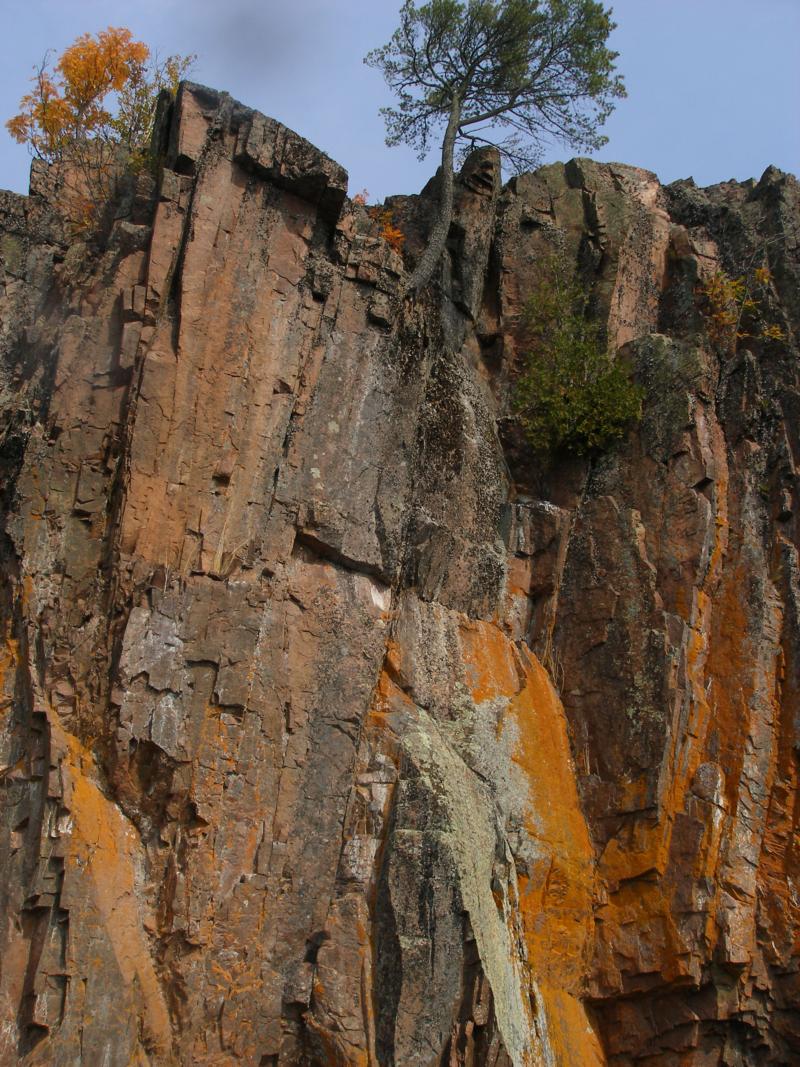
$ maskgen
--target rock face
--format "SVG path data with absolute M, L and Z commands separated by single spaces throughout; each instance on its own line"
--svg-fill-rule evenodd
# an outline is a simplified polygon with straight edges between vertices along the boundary
M 800 793 L 800 583 L 796 457 L 800 456 L 798 182 L 772 169 L 757 182 L 698 189 L 689 181 L 665 188 L 643 170 L 578 160 L 500 186 L 497 158 L 478 152 L 464 166 L 442 286 L 412 308 L 396 298 L 405 263 L 346 194 L 345 171 L 289 130 L 213 91 L 184 84 L 163 131 L 163 170 L 157 186 L 143 177 L 123 202 L 102 255 L 66 241 L 41 173 L 30 197 L 0 195 L 2 468 L 0 734 L 0 1060 L 34 1065 L 222 1064 L 391 1067 L 793 1064 L 800 1058 Z M 611 340 L 629 358 L 646 393 L 642 424 L 599 458 L 542 460 L 521 443 L 510 412 L 523 306 L 538 265 L 555 249 L 578 265 Z M 696 283 L 720 268 L 735 276 L 759 262 L 772 270 L 763 310 L 784 341 L 744 341 L 734 356 L 715 353 L 697 307 Z M 411 261 L 422 244 L 435 192 L 391 201 Z

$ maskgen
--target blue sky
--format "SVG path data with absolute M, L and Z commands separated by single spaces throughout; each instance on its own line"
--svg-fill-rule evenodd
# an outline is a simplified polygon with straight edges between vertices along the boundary
M 0 0 L 4 32 L 0 41 L 0 117 L 13 116 L 33 68 L 49 47 L 57 54 L 82 32 L 94 32 L 109 25 L 126 26 L 163 56 L 171 52 L 199 54 L 192 76 L 278 119 L 314 142 L 349 170 L 352 193 L 366 186 L 374 201 L 392 193 L 417 192 L 437 166 L 435 156 L 420 164 L 406 147 L 386 149 L 378 107 L 390 101 L 379 73 L 362 65 L 363 54 L 388 39 L 396 25 L 400 0 L 133 0 Z M 655 171 L 664 182 L 691 175 L 701 185 L 759 176 L 769 163 L 800 174 L 800 0 L 618 0 L 612 5 L 618 26 L 612 39 L 629 92 L 605 128 L 610 142 L 595 158 L 639 165 Z M 26 152 L 0 129 L 0 187 L 26 191 L 29 160 Z M 568 159 L 573 152 L 557 144 L 544 160 Z

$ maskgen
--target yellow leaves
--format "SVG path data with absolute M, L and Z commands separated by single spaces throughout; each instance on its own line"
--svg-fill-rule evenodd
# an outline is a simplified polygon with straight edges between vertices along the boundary
M 99 135 L 113 118 L 104 103 L 110 92 L 121 92 L 130 79 L 141 75 L 151 53 L 143 42 L 135 41 L 128 29 L 110 27 L 94 36 L 88 34 L 82 35 L 62 54 L 51 74 L 45 59 L 34 78 L 34 90 L 21 99 L 19 114 L 5 124 L 11 135 L 20 143 L 28 143 L 36 155 L 50 161 L 60 157 L 68 146 L 80 139 Z
M 131 147 L 143 146 L 149 134 L 158 93 L 163 88 L 175 89 L 195 57 L 170 56 L 160 65 L 150 64 L 150 50 L 144 42 L 134 40 L 131 31 L 125 28 L 111 27 L 94 35 L 84 34 L 65 50 L 51 71 L 46 57 L 33 79 L 35 89 L 21 99 L 20 113 L 5 123 L 9 133 L 20 143 L 28 143 L 34 154 L 50 162 L 63 158 L 64 152 L 82 141 L 97 138 Z M 110 96 L 116 112 L 108 104 Z
M 739 304 L 744 292 L 744 279 L 732 279 L 722 271 L 718 271 L 698 288 L 710 340 L 714 346 L 727 352 L 733 349 L 739 333 L 740 309 Z
M 398 228 L 391 225 L 383 225 L 380 236 L 397 252 L 401 254 L 405 241 L 405 234 Z
M 70 121 L 70 109 L 49 74 L 43 69 L 37 73 L 35 91 L 24 96 L 20 103 L 21 112 L 6 123 L 6 127 L 13 138 L 19 143 L 30 143 L 37 153 L 45 155 L 60 148 Z
M 163 64 L 162 73 L 162 83 L 161 88 L 165 88 L 175 95 L 177 92 L 180 81 L 195 61 L 197 56 L 193 54 L 185 57 L 178 55 L 169 56 Z
M 753 339 L 765 341 L 785 341 L 783 330 L 775 324 L 759 324 L 767 307 L 768 291 L 772 278 L 769 269 L 763 266 L 734 279 L 720 269 L 697 288 L 704 319 L 711 344 L 725 354 L 733 354 L 740 340 Z M 753 296 L 753 288 L 763 291 L 757 296 Z
M 368 210 L 371 219 L 380 225 L 379 236 L 397 252 L 401 254 L 406 237 L 402 230 L 394 225 L 392 210 L 375 206 Z
M 24 115 L 20 114 L 6 122 L 6 127 L 11 136 L 19 143 L 24 143 L 28 134 L 29 125 L 27 120 Z
M 761 337 L 763 340 L 780 342 L 786 340 L 786 336 L 783 330 L 778 326 L 774 324 L 765 326 L 761 333 Z
M 71 207 L 73 229 L 76 234 L 90 230 L 96 220 L 97 211 L 97 207 L 88 196 L 78 196 L 73 197 L 74 201 Z
M 64 97 L 76 111 L 94 109 L 99 110 L 99 102 L 111 91 L 120 91 L 131 76 L 146 63 L 150 55 L 150 49 L 142 42 L 134 41 L 131 32 L 124 28 L 109 27 L 95 36 L 85 34 L 78 38 L 62 55 L 56 66 L 63 79 Z
M 149 156 L 149 145 L 159 93 L 164 89 L 174 91 L 195 57 L 170 56 L 162 63 L 153 62 L 146 43 L 135 40 L 129 29 L 111 27 L 94 35 L 85 34 L 77 38 L 50 68 L 47 55 L 35 75 L 33 90 L 22 98 L 19 113 L 5 123 L 15 141 L 27 144 L 34 155 L 47 162 L 63 164 L 59 169 L 59 179 L 63 186 L 61 209 L 73 232 L 84 233 L 99 221 L 107 202 L 115 193 L 122 172 L 140 169 Z
M 399 253 L 401 254 L 405 240 L 405 235 L 401 229 L 394 225 L 393 214 L 390 209 L 379 206 L 375 206 L 367 208 L 367 213 L 371 220 L 380 226 L 378 236 Z M 353 196 L 352 201 L 354 205 L 361 207 L 366 205 L 369 195 L 368 189 L 364 188 Z

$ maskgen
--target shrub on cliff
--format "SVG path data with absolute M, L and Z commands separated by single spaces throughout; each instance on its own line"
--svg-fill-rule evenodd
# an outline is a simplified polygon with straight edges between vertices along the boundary
M 618 359 L 613 358 L 602 338 L 600 325 L 587 318 L 587 294 L 560 259 L 554 258 L 544 264 L 534 289 L 526 303 L 522 337 L 524 366 L 516 385 L 513 401 L 517 418 L 531 446 L 541 451 L 562 449 L 580 454 L 604 449 L 624 435 L 628 427 L 641 416 L 642 389 L 632 381 L 628 368 Z
M 781 327 L 766 320 L 769 303 L 769 290 L 772 283 L 771 273 L 766 266 L 753 268 L 754 256 L 745 273 L 735 278 L 719 269 L 698 286 L 697 295 L 711 345 L 722 355 L 732 355 L 742 341 L 780 342 L 786 339 Z M 762 248 L 756 254 L 763 254 Z
M 47 54 L 32 79 L 34 88 L 21 99 L 19 113 L 5 123 L 7 130 L 18 143 L 26 144 L 34 157 L 59 166 L 65 187 L 65 211 L 75 227 L 89 226 L 115 189 L 121 165 L 137 168 L 146 163 L 158 97 L 163 89 L 174 91 L 195 58 L 173 55 L 160 62 L 143 42 L 134 40 L 130 30 L 111 27 L 95 35 L 85 34 L 75 40 L 52 66 Z

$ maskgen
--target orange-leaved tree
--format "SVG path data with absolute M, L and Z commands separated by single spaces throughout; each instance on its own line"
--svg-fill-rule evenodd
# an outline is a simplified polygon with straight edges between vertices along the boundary
M 368 213 L 371 219 L 380 225 L 379 237 L 383 239 L 387 244 L 397 252 L 401 253 L 405 242 L 405 235 L 401 229 L 394 225 L 393 212 L 389 209 L 376 206 L 368 209 Z
M 20 112 L 5 124 L 14 140 L 27 145 L 34 156 L 50 164 L 61 164 L 73 192 L 67 210 L 72 222 L 89 222 L 113 192 L 122 168 L 141 167 L 146 160 L 159 94 L 164 88 L 173 91 L 196 57 L 173 55 L 162 61 L 152 55 L 147 45 L 134 39 L 129 29 L 111 27 L 94 35 L 82 34 L 52 65 L 47 54 L 34 74 L 32 91 L 21 98 Z

